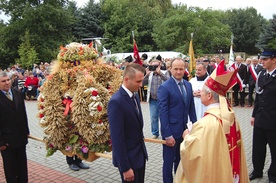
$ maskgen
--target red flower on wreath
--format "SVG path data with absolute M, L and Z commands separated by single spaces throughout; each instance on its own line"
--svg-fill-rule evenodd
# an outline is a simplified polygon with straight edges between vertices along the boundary
M 41 104 L 40 109 L 44 109 L 44 105 L 43 107 Z
M 44 116 L 44 114 L 39 114 L 39 118 L 43 118 Z
M 102 111 L 102 108 L 99 104 L 97 107 L 98 111 Z
M 103 122 L 102 119 L 99 119 L 99 123 L 101 124 Z
M 99 93 L 95 90 L 93 90 L 92 93 L 93 96 L 97 96 L 98 94 Z

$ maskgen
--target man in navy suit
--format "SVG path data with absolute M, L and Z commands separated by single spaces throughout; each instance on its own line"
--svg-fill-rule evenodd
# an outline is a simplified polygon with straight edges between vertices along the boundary
M 185 71 L 185 61 L 180 58 L 174 58 L 171 63 L 171 69 L 172 77 L 165 82 L 159 87 L 157 96 L 158 100 L 158 105 L 160 113 L 161 130 L 162 138 L 167 142 L 163 147 L 163 183 L 173 183 L 172 169 L 174 165 L 174 172 L 176 172 L 180 159 L 180 143 L 183 141 L 182 134 L 187 127 L 188 118 L 188 114 L 190 121 L 194 122 L 197 121 L 195 110 L 192 88 L 191 84 L 189 82 L 182 79 L 184 75 Z
M 140 104 L 140 100 L 136 92 L 142 87 L 142 82 L 144 77 L 145 69 L 142 65 L 131 63 L 126 66 L 124 71 L 123 78 L 123 83 L 119 90 L 112 96 L 108 104 L 108 108 L 107 110 L 112 143 L 112 153 L 113 163 L 115 167 L 118 167 L 121 176 L 122 182 L 144 183 L 145 168 L 145 164 L 148 157 L 144 141 L 143 128 L 143 119 L 142 112 Z

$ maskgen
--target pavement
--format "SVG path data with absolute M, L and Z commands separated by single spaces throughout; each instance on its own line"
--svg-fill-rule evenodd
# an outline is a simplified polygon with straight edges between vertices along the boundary
M 65 156 L 58 150 L 53 156 L 46 157 L 46 152 L 45 145 L 41 142 L 30 139 L 27 148 L 29 183 L 61 183 L 65 182 L 72 183 L 110 183 L 121 182 L 118 170 L 113 165 L 111 159 L 99 158 L 92 162 L 84 162 L 91 167 L 87 170 L 74 171 L 70 170 L 66 162 Z M 162 145 L 153 143 L 146 143 L 149 157 L 149 160 L 146 165 L 145 182 L 148 183 L 162 183 Z M 250 125 L 250 120 L 253 107 L 234 107 L 237 118 L 240 122 L 245 149 L 248 169 L 250 173 L 253 168 L 251 159 L 252 153 L 252 135 L 253 129 Z M 25 101 L 28 116 L 30 132 L 32 136 L 34 136 L 43 139 L 43 130 L 39 125 L 39 121 L 37 117 L 37 101 Z M 141 105 L 144 118 L 144 131 L 145 137 L 149 138 L 151 137 L 150 128 L 149 108 L 148 103 L 142 102 Z M 267 183 L 268 181 L 267 173 L 271 160 L 269 149 L 268 148 L 263 177 L 250 182 L 255 183 Z M 3 168 L 2 158 L 0 158 L 0 183 L 5 183 Z

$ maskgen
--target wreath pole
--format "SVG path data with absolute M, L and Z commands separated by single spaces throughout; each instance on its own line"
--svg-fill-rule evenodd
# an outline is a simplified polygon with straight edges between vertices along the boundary
M 156 139 L 144 138 L 144 141 L 147 142 L 162 144 L 166 144 L 166 141 L 164 140 Z M 95 156 L 104 158 L 108 159 L 112 159 L 112 155 L 110 154 L 108 154 L 96 152 L 95 153 L 94 152 Z M 34 136 L 30 135 L 28 135 L 28 138 L 41 142 L 45 143 L 43 142 L 45 142 L 44 140 Z

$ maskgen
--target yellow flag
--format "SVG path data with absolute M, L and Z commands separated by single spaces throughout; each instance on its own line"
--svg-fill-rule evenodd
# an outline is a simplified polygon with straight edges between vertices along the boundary
M 193 44 L 192 43 L 192 39 L 190 40 L 189 51 L 189 58 L 190 56 L 189 68 L 190 76 L 193 77 L 191 76 L 196 66 L 196 62 L 194 54 Z

